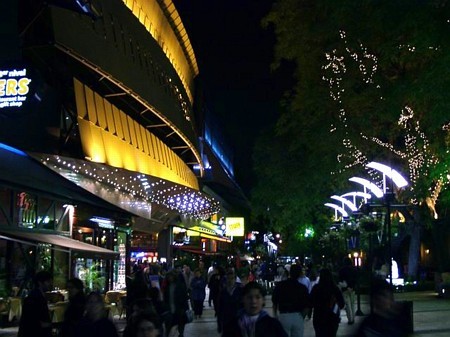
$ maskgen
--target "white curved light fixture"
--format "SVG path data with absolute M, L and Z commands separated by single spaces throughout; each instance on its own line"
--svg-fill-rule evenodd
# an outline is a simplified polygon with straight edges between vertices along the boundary
M 364 186 L 365 190 L 366 188 L 368 189 L 378 198 L 384 197 L 383 196 L 384 194 L 382 190 L 377 186 L 373 183 L 366 179 L 361 178 L 357 177 L 353 177 L 348 180 L 350 181 L 358 183 Z
M 361 197 L 365 199 L 371 199 L 371 194 L 369 193 L 362 192 L 356 191 L 352 191 L 344 194 L 340 196 L 343 197 L 353 197 L 354 202 L 352 203 L 356 204 L 356 197 Z
M 342 207 L 343 209 L 345 204 L 352 212 L 356 212 L 357 210 L 357 208 L 355 204 L 349 200 L 341 196 L 334 195 L 329 198 L 340 201 L 343 205 Z
M 341 207 L 335 204 L 331 203 L 325 203 L 324 205 L 331 208 L 335 209 L 335 211 L 339 212 L 344 217 L 348 217 L 348 213 Z M 335 217 L 336 219 L 336 216 Z
M 397 171 L 386 165 L 376 162 L 371 162 L 365 166 L 379 171 L 384 174 L 383 175 L 383 180 L 384 192 L 386 192 L 386 186 L 385 179 L 386 175 L 388 177 L 393 181 L 397 188 L 401 188 L 406 186 L 409 184 L 408 183 L 404 177 Z

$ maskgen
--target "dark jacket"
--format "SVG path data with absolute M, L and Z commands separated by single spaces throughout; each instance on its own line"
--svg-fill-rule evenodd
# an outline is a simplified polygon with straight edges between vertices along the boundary
M 342 290 L 346 290 L 345 288 L 350 288 L 355 289 L 356 284 L 357 280 L 357 272 L 356 268 L 350 265 L 346 265 L 339 270 L 339 281 L 344 281 L 347 283 L 347 287 L 343 288 Z
M 339 311 L 344 308 L 345 304 L 341 291 L 335 284 L 325 286 L 319 282 L 318 284 L 314 286 L 311 292 L 311 298 L 313 309 L 313 325 L 317 335 L 326 336 L 335 336 L 339 325 L 340 320 Z M 338 313 L 333 312 L 335 306 L 337 306 Z
M 234 321 L 239 310 L 242 306 L 242 300 L 241 302 L 242 292 L 242 287 L 237 282 L 232 295 L 227 291 L 226 287 L 221 290 L 219 295 L 218 304 L 217 318 L 218 326 L 218 331 L 225 334 L 227 329 L 229 328 L 230 323 Z
M 205 287 L 206 289 L 206 283 L 203 277 L 199 276 L 201 277 L 194 277 L 191 282 L 190 286 L 191 290 L 191 299 L 195 301 L 202 301 L 204 300 L 206 296 L 206 292 Z
M 289 278 L 289 279 L 279 282 L 276 286 L 272 295 L 272 300 L 273 304 L 277 307 L 280 313 L 289 312 L 303 312 L 305 315 L 310 306 L 309 292 L 305 285 L 301 284 L 295 279 Z
M 80 322 L 75 330 L 74 336 L 79 337 L 119 337 L 116 327 L 112 321 L 107 318 L 102 318 L 94 322 L 90 321 L 84 317 Z
M 69 303 L 66 310 L 64 314 L 64 322 L 62 323 L 61 334 L 62 337 L 70 337 L 75 336 L 74 332 L 76 328 L 82 319 L 84 312 L 86 303 L 86 299 L 83 293 L 80 292 L 73 296 L 75 297 L 69 299 Z
M 183 279 L 179 278 L 175 281 L 175 286 L 173 289 L 169 283 L 164 289 L 163 294 L 163 299 L 166 306 L 171 311 L 170 300 L 170 292 L 174 290 L 174 301 L 176 312 L 181 311 L 185 311 L 189 308 L 188 303 L 188 290 Z
M 264 311 L 265 310 L 261 311 L 257 320 L 255 324 L 255 337 L 288 337 L 288 335 L 278 320 L 270 316 Z M 230 325 L 230 330 L 223 333 L 222 337 L 245 337 L 249 336 L 245 333 L 245 329 L 243 325 L 243 319 L 245 314 L 243 310 L 240 310 L 237 316 Z
M 44 323 L 50 324 L 51 320 L 46 298 L 45 297 L 41 290 L 36 288 L 32 290 L 24 300 L 22 310 L 22 315 L 20 320 L 18 336 L 21 337 L 52 337 L 52 331 L 51 327 L 43 328 L 41 322 Z

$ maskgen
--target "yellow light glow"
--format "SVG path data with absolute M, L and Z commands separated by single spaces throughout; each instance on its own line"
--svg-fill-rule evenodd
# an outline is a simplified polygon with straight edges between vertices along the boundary
M 226 231 L 226 235 L 229 236 L 244 236 L 244 218 L 242 217 L 227 217 L 226 219 L 225 217 Z
M 122 0 L 125 4 L 139 20 L 160 46 L 175 69 L 188 95 L 191 105 L 193 102 L 193 79 L 198 73 L 198 68 L 194 53 L 184 26 L 174 5 L 171 0 L 165 0 L 161 1 L 153 0 Z
M 124 168 L 131 171 L 138 172 L 161 178 L 175 183 L 199 190 L 197 177 L 182 160 L 166 145 L 146 129 L 141 129 L 137 123 L 123 112 L 108 102 L 108 104 L 100 104 L 100 99 L 107 101 L 75 79 L 74 84 L 78 114 L 78 121 L 82 146 L 86 158 L 98 163 L 105 163 L 113 167 Z M 91 118 L 97 122 L 100 109 L 102 115 L 106 115 L 102 109 L 108 105 L 112 107 L 115 116 L 120 116 L 123 135 L 123 139 L 109 130 L 116 130 L 115 125 L 110 128 L 109 123 L 113 120 L 106 118 L 102 118 L 102 124 L 106 128 L 102 128 L 91 121 Z M 146 149 L 155 148 L 154 142 L 156 142 L 158 151 L 146 152 L 142 150 Z M 92 103 L 96 97 L 97 104 Z M 87 96 L 93 97 L 90 100 Z

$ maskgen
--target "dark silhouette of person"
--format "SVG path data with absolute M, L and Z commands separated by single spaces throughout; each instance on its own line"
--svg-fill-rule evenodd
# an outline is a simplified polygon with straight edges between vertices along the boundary
M 49 311 L 46 297 L 45 296 L 45 292 L 50 290 L 52 286 L 52 276 L 50 272 L 46 271 L 40 271 L 34 275 L 33 280 L 34 286 L 28 295 L 24 300 L 22 308 L 22 314 L 19 325 L 18 337 L 52 337 L 52 332 L 51 317 Z
M 153 323 L 155 328 L 160 331 L 162 327 L 160 319 L 152 300 L 150 299 L 137 299 L 132 305 L 131 316 L 127 318 L 127 324 L 123 332 L 122 337 L 129 337 L 133 336 L 133 329 L 137 324 L 137 319 L 143 316 L 148 318 Z
M 215 316 L 217 316 L 218 304 L 218 300 L 220 291 L 221 281 L 225 273 L 224 268 L 219 266 L 217 267 L 216 267 L 211 275 L 208 283 L 208 287 L 210 291 L 209 296 L 209 301 L 212 301 L 215 313 Z
M 290 278 L 277 283 L 273 292 L 272 297 L 274 315 L 278 318 L 289 337 L 299 337 L 303 336 L 304 328 L 304 318 L 309 313 L 310 303 L 308 288 L 303 284 L 299 283 L 298 280 L 301 274 L 301 265 L 293 264 L 290 269 Z
M 118 337 L 117 329 L 112 321 L 106 317 L 105 305 L 102 296 L 98 293 L 92 292 L 87 296 L 86 301 L 85 314 L 77 327 L 75 333 L 75 337 Z
M 325 268 L 320 271 L 320 276 L 319 283 L 314 286 L 311 292 L 311 298 L 313 309 L 313 326 L 317 337 L 335 337 L 337 332 L 340 321 L 340 311 L 345 305 L 342 293 L 335 283 L 330 269 Z
M 83 316 L 85 309 L 86 302 L 86 298 L 84 292 L 84 286 L 82 281 L 77 278 L 73 278 L 68 281 L 66 286 L 68 291 L 69 299 L 69 303 L 64 314 L 64 320 L 62 324 L 61 331 L 61 337 L 73 337 L 76 328 L 80 322 Z
M 134 302 L 138 300 L 147 298 L 148 292 L 148 287 L 146 278 L 143 270 L 136 266 L 134 269 L 133 277 L 127 279 L 127 287 L 126 308 L 126 312 L 128 318 L 131 314 L 131 309 Z
M 353 266 L 352 261 L 349 257 L 345 257 L 343 267 L 339 271 L 339 283 L 342 285 L 341 288 L 345 303 L 345 308 L 348 321 L 348 324 L 353 324 L 355 319 L 356 305 L 356 297 L 355 290 L 358 276 L 356 267 Z
M 406 316 L 402 316 L 403 309 L 402 304 L 394 301 L 393 291 L 391 286 L 384 280 L 377 278 L 372 281 L 370 294 L 371 296 L 371 304 L 373 309 L 370 315 L 366 317 L 360 326 L 355 336 L 356 337 L 369 337 L 373 336 L 388 337 L 405 337 L 409 335 L 407 328 L 408 324 L 405 321 Z
M 191 297 L 193 309 L 195 314 L 196 318 L 201 318 L 203 311 L 203 303 L 205 299 L 206 295 L 206 283 L 205 279 L 202 275 L 200 269 L 196 269 L 194 272 L 194 277 L 191 281 L 191 286 L 190 284 L 191 292 Z
M 166 275 L 166 286 L 164 287 L 163 296 L 164 301 L 170 312 L 172 317 L 172 321 L 166 332 L 168 336 L 172 327 L 177 326 L 179 334 L 179 337 L 183 337 L 186 320 L 185 314 L 189 307 L 188 302 L 188 290 L 184 279 L 182 274 L 177 272 L 178 271 L 173 270 Z
M 241 294 L 242 296 L 242 288 L 241 284 L 236 282 L 236 276 L 234 268 L 227 268 L 226 275 L 225 284 L 221 290 L 219 295 L 218 304 L 217 318 L 218 326 L 218 332 L 223 334 L 223 336 L 228 336 L 230 332 L 229 331 L 231 324 L 235 319 L 238 312 L 242 307 Z

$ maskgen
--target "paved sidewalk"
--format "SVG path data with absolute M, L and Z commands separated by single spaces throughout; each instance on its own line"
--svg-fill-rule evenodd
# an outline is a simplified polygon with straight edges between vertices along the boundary
M 399 301 L 413 301 L 414 337 L 450 337 L 450 299 L 441 299 L 437 297 L 435 292 L 410 292 L 408 293 L 395 293 L 395 299 Z M 217 332 L 217 327 L 213 309 L 209 307 L 206 300 L 203 317 L 186 326 L 185 337 L 217 337 L 221 336 Z M 356 317 L 356 325 L 348 325 L 344 309 L 341 313 L 342 320 L 338 330 L 337 336 L 342 337 L 349 337 L 353 335 L 359 324 L 365 317 Z M 17 327 L 0 329 L 0 337 L 13 337 L 17 336 Z M 315 337 L 312 321 L 306 321 L 304 337 Z M 370 311 L 369 303 L 367 296 L 361 296 L 361 309 L 363 313 L 367 315 Z M 125 319 L 115 316 L 114 321 L 120 333 L 123 331 L 125 324 Z M 272 304 L 269 296 L 266 299 L 266 309 L 272 316 Z M 173 329 L 171 337 L 177 337 L 176 329 Z
M 394 298 L 398 301 L 413 300 L 414 337 L 450 337 L 450 299 L 438 299 L 435 292 L 411 292 L 409 293 L 396 293 Z M 205 308 L 203 317 L 186 326 L 185 337 L 200 337 L 204 336 L 219 337 L 216 328 L 216 321 L 214 317 L 214 312 L 205 301 Z M 356 323 L 353 325 L 348 325 L 344 309 L 341 312 L 341 323 L 338 330 L 337 336 L 342 337 L 348 337 L 353 336 L 364 317 L 356 317 Z M 315 335 L 311 319 L 305 322 L 305 326 L 304 337 L 314 337 Z M 361 296 L 361 311 L 366 315 L 370 313 L 370 308 L 367 296 Z M 272 305 L 270 297 L 266 297 L 266 309 L 272 316 Z M 170 337 L 177 337 L 176 332 Z

